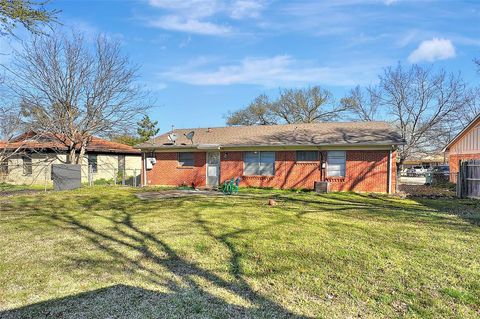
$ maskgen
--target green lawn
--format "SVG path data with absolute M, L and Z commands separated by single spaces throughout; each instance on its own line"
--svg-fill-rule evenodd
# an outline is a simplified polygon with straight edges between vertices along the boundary
M 17 185 L 5 183 L 0 183 L 0 194 L 5 193 L 24 191 L 25 191 L 36 190 L 34 191 L 44 190 L 46 185 Z M 52 185 L 47 185 L 47 187 L 46 187 L 48 190 L 52 189 Z
M 48 193 L 0 198 L 0 318 L 205 318 L 258 317 L 262 318 L 305 317 L 345 318 L 386 317 L 477 318 L 480 314 L 480 202 L 464 200 L 405 200 L 347 193 L 322 195 L 286 191 L 244 190 L 237 196 L 195 197 L 146 201 L 135 198 L 133 189 L 93 187 L 70 192 Z M 265 204 L 270 197 L 275 197 L 279 205 L 272 207 Z

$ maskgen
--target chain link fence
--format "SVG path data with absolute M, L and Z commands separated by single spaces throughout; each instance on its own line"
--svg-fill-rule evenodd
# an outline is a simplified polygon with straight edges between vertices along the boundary
M 137 187 L 141 186 L 141 169 L 130 168 L 120 169 L 111 165 L 81 165 L 81 183 L 83 187 L 98 185 L 124 186 Z M 52 163 L 47 163 L 35 162 L 37 163 L 12 164 L 0 166 L 0 183 L 16 185 L 34 186 L 40 188 L 50 189 L 53 183 L 51 177 L 51 167 Z
M 458 173 L 442 172 L 426 172 L 422 173 L 400 172 L 398 179 L 398 186 L 397 191 L 401 194 L 405 194 L 406 196 L 431 197 L 456 197 L 456 182 Z

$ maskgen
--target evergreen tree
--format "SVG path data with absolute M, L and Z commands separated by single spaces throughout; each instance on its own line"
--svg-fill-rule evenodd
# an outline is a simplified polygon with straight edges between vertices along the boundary
M 148 140 L 159 132 L 159 128 L 157 128 L 158 121 L 156 121 L 152 122 L 149 116 L 145 115 L 141 121 L 137 123 L 138 126 L 137 131 L 139 138 L 141 142 L 144 142 Z

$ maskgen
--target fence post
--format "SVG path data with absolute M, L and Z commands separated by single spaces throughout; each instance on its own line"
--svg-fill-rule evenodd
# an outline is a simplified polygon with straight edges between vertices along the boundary
M 136 169 L 134 169 L 133 172 L 133 186 L 136 187 L 137 185 L 137 180 Z
M 44 168 L 45 173 L 44 176 L 45 179 L 44 184 L 45 184 L 44 186 L 44 190 L 46 193 L 47 189 L 47 183 L 48 171 L 48 167 L 50 166 L 46 165 Z
M 93 175 L 93 170 L 92 165 L 89 165 L 88 168 L 88 174 L 89 186 L 92 186 L 93 182 L 93 178 L 92 173 Z
M 126 181 L 125 178 L 125 170 L 126 169 L 122 170 L 122 186 L 125 186 Z

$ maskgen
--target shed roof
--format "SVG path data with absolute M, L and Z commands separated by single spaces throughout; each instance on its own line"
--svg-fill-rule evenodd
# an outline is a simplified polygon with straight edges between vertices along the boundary
M 66 146 L 62 143 L 52 133 L 46 133 L 38 134 L 34 132 L 27 132 L 9 141 L 0 141 L 0 148 L 11 149 L 37 150 L 37 151 L 41 150 L 52 149 L 60 151 L 64 151 L 67 150 Z M 86 149 L 87 152 L 108 153 L 131 154 L 140 154 L 140 151 L 128 145 L 110 141 L 97 137 L 92 137 L 91 140 Z

